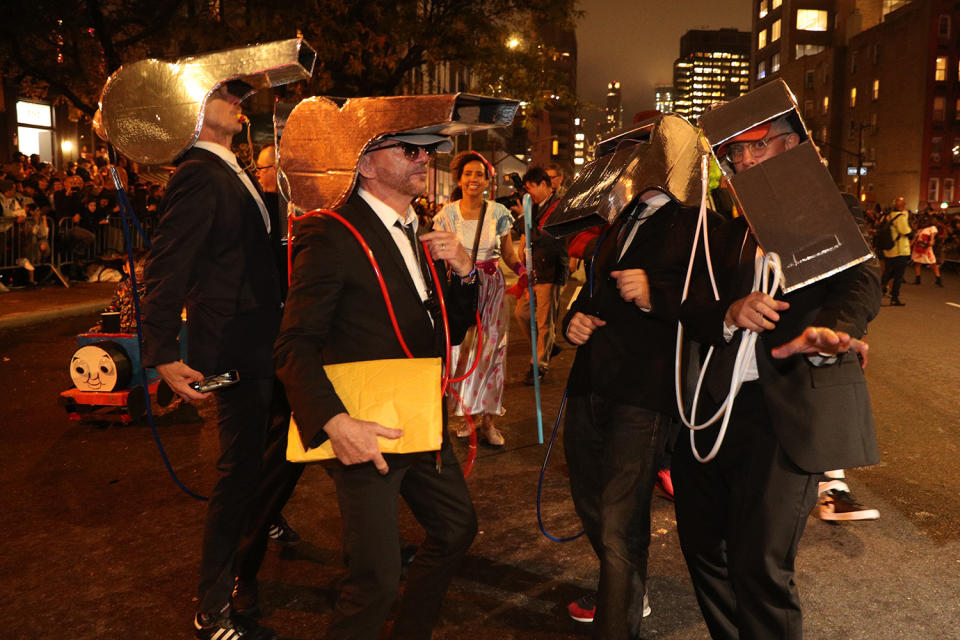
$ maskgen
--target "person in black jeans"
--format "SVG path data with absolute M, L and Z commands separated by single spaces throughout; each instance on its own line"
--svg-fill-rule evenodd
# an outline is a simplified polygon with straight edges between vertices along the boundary
M 579 621 L 595 621 L 595 638 L 629 640 L 638 637 L 643 616 L 650 614 L 646 585 L 650 522 L 650 502 L 666 441 L 677 413 L 673 384 L 676 331 L 683 281 L 698 217 L 698 208 L 685 208 L 660 191 L 647 191 L 638 204 L 623 212 L 601 242 L 585 285 L 564 320 L 565 336 L 578 347 L 569 380 L 564 442 L 574 505 L 600 563 L 597 597 L 588 596 L 568 605 L 570 616 Z

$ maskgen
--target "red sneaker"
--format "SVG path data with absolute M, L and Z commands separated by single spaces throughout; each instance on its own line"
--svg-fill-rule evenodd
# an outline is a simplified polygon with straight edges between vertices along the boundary
M 571 618 L 576 621 L 586 623 L 592 623 L 594 619 L 596 611 L 596 593 L 590 593 L 568 604 L 568 612 Z
M 674 497 L 674 492 L 671 475 L 671 471 L 668 469 L 660 469 L 657 474 L 657 485 L 669 500 L 673 501 Z

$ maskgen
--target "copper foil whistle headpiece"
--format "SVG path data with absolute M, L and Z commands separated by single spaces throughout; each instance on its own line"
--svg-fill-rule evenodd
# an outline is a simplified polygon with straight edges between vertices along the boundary
M 286 120 L 278 148 L 278 160 L 281 186 L 290 202 L 302 210 L 336 207 L 344 202 L 353 189 L 359 158 L 371 142 L 385 135 L 401 133 L 418 134 L 459 135 L 511 124 L 519 106 L 519 101 L 466 94 L 352 98 L 339 105 L 329 98 L 317 97 L 306 99 L 297 105 Z
M 243 99 L 257 90 L 306 79 L 311 76 L 316 56 L 314 51 L 301 37 L 287 40 L 247 46 L 167 61 L 148 59 L 122 66 L 108 78 L 101 93 L 98 133 L 117 147 L 122 154 L 139 163 L 152 165 L 170 162 L 193 145 L 200 133 L 207 97 L 223 83 L 230 83 L 231 92 Z

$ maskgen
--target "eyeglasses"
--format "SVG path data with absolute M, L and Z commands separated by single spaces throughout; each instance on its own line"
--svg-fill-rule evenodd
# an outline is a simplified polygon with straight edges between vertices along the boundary
M 264 166 L 256 166 L 255 169 L 256 172 L 260 172 L 275 168 L 274 165 L 266 165 Z
M 739 163 L 743 158 L 744 151 L 749 148 L 751 155 L 757 158 L 765 156 L 768 151 L 768 147 L 772 141 L 784 136 L 791 135 L 792 132 L 785 132 L 773 136 L 754 141 L 730 144 L 725 155 L 726 159 L 732 163 Z
M 410 160 L 414 160 L 418 157 L 421 150 L 429 157 L 435 156 L 439 147 L 442 143 L 438 142 L 426 145 L 419 145 L 403 142 L 396 142 L 396 143 L 384 145 L 370 150 L 372 152 L 398 147 L 402 148 L 403 153 L 406 158 Z

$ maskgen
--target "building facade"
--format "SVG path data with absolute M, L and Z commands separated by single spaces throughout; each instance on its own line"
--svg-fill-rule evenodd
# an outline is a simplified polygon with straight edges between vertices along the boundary
M 661 113 L 671 113 L 675 111 L 674 99 L 675 91 L 673 85 L 660 85 L 655 87 L 655 109 Z
M 621 83 L 618 81 L 608 82 L 608 88 L 606 98 L 605 116 L 603 133 L 606 135 L 622 129 L 623 125 L 623 112 L 621 90 Z
M 841 189 L 858 195 L 866 204 L 888 206 L 897 197 L 904 197 L 910 209 L 956 204 L 959 196 L 956 187 L 960 171 L 960 65 L 957 52 L 959 9 L 954 1 L 937 0 L 754 0 L 751 74 L 755 86 L 781 77 L 794 93 L 808 129 Z
M 692 121 L 696 121 L 703 112 L 714 102 L 731 100 L 747 92 L 749 86 L 751 34 L 733 29 L 714 30 L 690 30 L 681 37 L 680 56 L 674 63 L 674 111 Z

